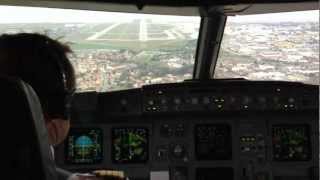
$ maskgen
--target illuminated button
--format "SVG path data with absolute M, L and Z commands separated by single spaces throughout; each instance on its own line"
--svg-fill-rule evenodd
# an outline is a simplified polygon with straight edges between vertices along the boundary
M 168 146 L 166 145 L 161 145 L 163 146 L 159 146 L 157 149 L 156 154 L 156 159 L 161 160 L 167 160 L 168 158 L 168 151 L 169 153 Z
M 159 158 L 163 157 L 164 152 L 161 150 L 159 150 L 157 155 L 158 155 Z
M 174 101 L 175 104 L 181 104 L 181 99 L 179 98 L 175 98 Z
M 162 95 L 163 93 L 163 91 L 162 90 L 158 90 L 157 93 L 157 94 Z
M 185 151 L 185 147 L 184 149 L 183 145 L 178 144 L 174 145 L 174 146 L 172 150 L 172 153 L 175 158 L 182 158 L 184 157 L 186 152 Z
M 120 105 L 126 105 L 127 104 L 127 100 L 125 99 L 121 99 L 120 103 L 122 104 Z
M 174 152 L 176 154 L 178 154 L 182 153 L 183 149 L 182 146 L 178 145 L 176 147 L 175 145 Z
M 289 98 L 288 101 L 290 103 L 294 103 L 295 101 L 295 99 L 293 98 Z
M 157 153 L 158 160 L 159 159 L 163 160 L 167 159 L 168 154 L 168 150 L 166 149 L 159 149 Z
M 191 103 L 194 104 L 198 104 L 198 98 L 197 97 L 194 97 L 191 99 Z
M 150 105 L 154 105 L 154 101 L 153 100 L 149 100 L 148 103 Z
M 183 159 L 184 162 L 188 162 L 188 160 L 189 160 L 187 156 L 186 155 Z

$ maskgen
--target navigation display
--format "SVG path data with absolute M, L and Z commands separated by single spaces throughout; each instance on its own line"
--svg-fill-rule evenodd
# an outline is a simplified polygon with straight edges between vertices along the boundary
M 103 157 L 102 144 L 103 134 L 101 129 L 93 128 L 95 129 L 79 128 L 71 128 L 70 131 L 66 141 L 66 147 L 65 151 L 66 159 L 66 163 L 77 164 L 93 164 L 101 162 Z
M 112 154 L 113 162 L 116 163 L 145 163 L 148 159 L 148 129 L 146 128 L 138 128 L 126 127 L 124 128 L 113 128 L 112 131 Z
M 310 137 L 309 126 L 307 125 L 276 125 L 272 127 L 273 156 L 274 161 L 306 161 L 310 159 L 311 157 L 311 152 Z

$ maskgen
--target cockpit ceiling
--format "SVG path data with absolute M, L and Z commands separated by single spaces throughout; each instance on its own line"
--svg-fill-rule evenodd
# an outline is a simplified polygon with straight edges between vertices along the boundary
M 0 0 L 0 5 L 30 6 L 37 7 L 63 8 L 101 11 L 120 12 L 136 13 L 155 14 L 172 15 L 195 16 L 201 15 L 204 16 L 210 16 L 211 13 L 222 12 L 228 15 L 241 14 L 254 14 L 280 12 L 310 10 L 318 10 L 319 5 L 317 0 L 309 0 L 305 1 L 295 0 L 258 0 L 254 1 L 250 0 L 214 0 L 216 1 L 208 0 Z

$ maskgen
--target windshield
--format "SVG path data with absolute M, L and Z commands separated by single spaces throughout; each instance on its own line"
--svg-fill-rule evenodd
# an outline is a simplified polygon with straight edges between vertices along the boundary
M 191 17 L 137 14 L 101 12 L 94 11 L 74 10 L 26 7 L 0 6 L 0 34 L 6 33 L 35 32 L 46 34 L 53 38 L 58 38 L 62 41 L 68 43 L 75 53 L 70 58 L 76 70 L 77 86 L 78 91 L 107 91 L 140 87 L 146 84 L 176 82 L 192 78 L 196 47 L 200 23 L 200 17 Z
M 280 13 L 272 14 L 252 15 L 228 17 L 222 42 L 218 60 L 215 71 L 214 78 L 244 78 L 252 80 L 274 80 L 297 81 L 312 84 L 319 84 L 319 11 L 302 11 L 298 12 Z

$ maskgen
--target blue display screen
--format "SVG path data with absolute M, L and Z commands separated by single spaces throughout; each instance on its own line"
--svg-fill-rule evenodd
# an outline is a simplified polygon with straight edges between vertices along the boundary
M 102 130 L 96 128 L 92 129 L 92 128 L 88 129 L 84 128 L 72 128 L 69 133 L 69 134 L 67 138 L 65 147 L 66 147 L 65 153 L 66 157 L 66 163 L 79 164 L 92 164 L 101 162 L 103 157 Z

